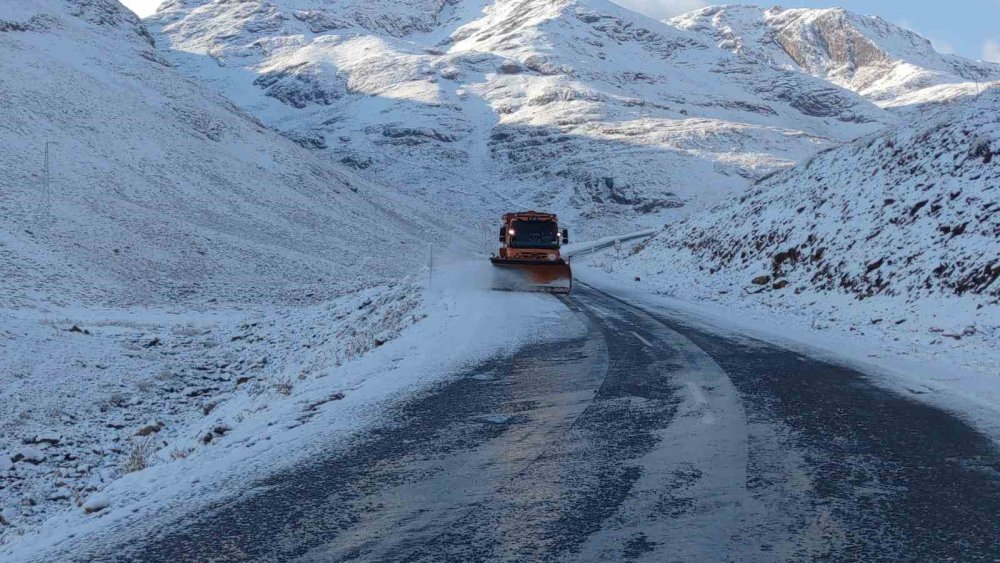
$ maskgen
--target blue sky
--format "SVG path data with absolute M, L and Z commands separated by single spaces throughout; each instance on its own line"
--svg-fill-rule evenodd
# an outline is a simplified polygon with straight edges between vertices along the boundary
M 941 52 L 953 52 L 972 59 L 984 59 L 1000 62 L 1000 0 L 953 0 L 949 2 L 925 0 L 796 0 L 781 4 L 789 7 L 841 7 L 863 14 L 879 15 L 889 21 L 909 28 L 932 40 Z M 611 0 L 617 3 L 655 18 L 660 19 L 712 4 L 725 3 L 699 0 Z M 161 0 L 122 0 L 123 3 L 142 17 L 152 13 Z M 775 4 L 774 0 L 759 1 L 759 5 L 771 6 Z M 755 3 L 751 0 L 743 3 Z
M 162 0 L 120 0 L 122 4 L 123 4 L 140 16 L 144 17 L 153 13 Z

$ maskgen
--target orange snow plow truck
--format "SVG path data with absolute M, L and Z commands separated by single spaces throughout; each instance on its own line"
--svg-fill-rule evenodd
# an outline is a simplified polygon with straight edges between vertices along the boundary
M 568 231 L 559 227 L 556 215 L 531 211 L 505 213 L 499 239 L 501 246 L 497 254 L 490 258 L 494 268 L 494 289 L 518 291 L 535 291 L 555 293 L 569 293 L 572 285 L 572 274 L 569 264 L 560 254 L 560 245 L 568 242 Z

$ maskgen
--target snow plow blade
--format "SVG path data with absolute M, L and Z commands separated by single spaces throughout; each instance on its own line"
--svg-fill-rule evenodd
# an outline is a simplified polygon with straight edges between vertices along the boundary
M 508 260 L 492 257 L 491 261 L 494 266 L 493 289 L 511 291 L 541 292 L 566 294 L 570 292 L 572 284 L 572 275 L 570 265 L 563 261 L 549 263 L 523 260 Z

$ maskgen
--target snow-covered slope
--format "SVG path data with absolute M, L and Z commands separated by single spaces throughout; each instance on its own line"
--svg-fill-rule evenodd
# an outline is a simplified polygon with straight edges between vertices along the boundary
M 302 416 L 302 402 L 331 404 L 353 390 L 342 368 L 386 344 L 422 319 L 420 287 L 398 281 L 424 265 L 427 241 L 448 240 L 449 217 L 358 177 L 267 128 L 231 102 L 186 77 L 160 56 L 144 26 L 115 0 L 20 0 L 0 2 L 0 390 L 0 561 L 30 561 L 34 557 L 6 553 L 11 541 L 30 551 L 64 529 L 50 525 L 29 541 L 17 538 L 56 513 L 88 526 L 107 515 L 90 516 L 104 489 L 122 477 L 134 485 L 151 485 L 139 469 L 150 463 L 173 475 L 186 470 L 217 476 L 220 449 L 250 452 L 228 440 L 255 424 L 271 429 L 275 409 Z M 170 487 L 148 486 L 148 490 L 181 493 L 189 486 L 169 477 Z M 50 153 L 51 182 L 44 181 L 46 143 Z M 402 386 L 419 378 L 390 375 Z M 245 476 L 247 466 L 234 462 L 232 469 Z
M 158 53 L 150 35 L 132 13 L 113 0 L 33 0 L 0 3 L 0 184 L 0 307 L 20 306 L 43 302 L 57 306 L 88 302 L 144 304 L 187 301 L 306 300 L 362 286 L 405 272 L 425 253 L 424 233 L 436 233 L 422 212 L 394 193 L 390 199 L 379 189 L 276 134 L 229 101 L 186 78 Z M 44 151 L 50 141 L 51 191 L 45 190 Z
M 670 227 L 629 260 L 628 270 L 668 291 L 747 306 L 762 304 L 792 315 L 808 315 L 821 324 L 835 323 L 882 335 L 887 341 L 905 334 L 922 353 L 938 353 L 945 345 L 973 347 L 976 359 L 996 370 L 1000 362 L 996 344 L 1000 339 L 1000 159 L 1000 88 L 994 88 L 973 101 L 947 106 L 925 121 L 863 138 L 827 152 L 761 182 L 744 195 Z
M 169 58 L 185 72 L 222 93 L 290 137 L 399 190 L 455 203 L 469 214 L 491 216 L 512 205 L 554 209 L 573 222 L 583 217 L 596 219 L 577 226 L 591 233 L 619 228 L 639 214 L 652 221 L 680 205 L 714 199 L 743 189 L 750 181 L 828 147 L 878 129 L 895 119 L 857 94 L 808 75 L 736 57 L 693 34 L 644 17 L 603 0 L 382 0 L 376 3 L 303 0 L 254 0 L 236 3 L 217 0 L 168 1 L 148 23 Z
M 763 8 L 747 5 L 726 5 L 709 7 L 676 17 L 669 22 L 677 27 L 697 33 L 723 48 L 743 56 L 785 68 L 797 69 L 857 92 L 885 107 L 894 107 L 944 101 L 976 93 L 980 83 L 1000 80 L 1000 64 L 971 61 L 955 55 L 938 53 L 928 39 L 876 16 L 863 16 L 840 9 L 803 9 Z

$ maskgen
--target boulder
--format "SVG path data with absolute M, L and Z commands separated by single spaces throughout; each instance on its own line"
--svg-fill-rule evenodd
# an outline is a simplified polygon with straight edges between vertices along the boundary
M 505 61 L 499 66 L 498 71 L 503 74 L 518 74 L 522 72 L 523 68 L 517 62 L 510 60 Z
M 755 277 L 750 282 L 755 285 L 766 285 L 771 281 L 771 277 L 768 275 L 763 275 Z
M 55 446 L 59 444 L 62 440 L 62 436 L 57 433 L 49 432 L 47 433 L 42 433 L 35 436 L 29 443 L 34 444 L 47 444 Z
M 457 80 L 461 78 L 462 74 L 461 70 L 455 67 L 446 67 L 440 70 L 440 75 L 444 78 L 450 80 Z
M 0 510 L 0 525 L 12 525 L 17 518 L 20 514 L 18 510 L 11 506 L 9 506 Z
M 31 447 L 22 447 L 14 457 L 12 461 L 16 462 L 23 461 L 37 465 L 45 460 L 45 454 L 39 449 Z
M 156 422 L 145 425 L 139 429 L 136 433 L 139 436 L 149 436 L 153 434 L 157 433 L 163 428 L 163 424 L 160 422 Z
M 99 493 L 90 496 L 82 506 L 85 513 L 90 514 L 98 512 L 110 506 L 110 501 L 107 496 Z

